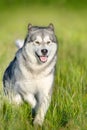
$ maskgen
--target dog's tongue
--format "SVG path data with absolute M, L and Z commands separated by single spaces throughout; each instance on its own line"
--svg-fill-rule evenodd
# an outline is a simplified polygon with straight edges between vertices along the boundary
M 47 61 L 47 57 L 45 56 L 40 56 L 40 60 L 43 62 L 46 62 Z

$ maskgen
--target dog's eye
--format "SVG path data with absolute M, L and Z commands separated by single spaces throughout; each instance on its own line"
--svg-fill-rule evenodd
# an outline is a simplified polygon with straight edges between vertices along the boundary
M 35 41 L 35 43 L 39 45 L 41 43 L 39 41 Z
M 47 41 L 47 44 L 50 44 L 50 41 Z

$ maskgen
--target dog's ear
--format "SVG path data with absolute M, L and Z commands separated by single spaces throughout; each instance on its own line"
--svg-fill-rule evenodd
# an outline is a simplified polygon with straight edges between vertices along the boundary
M 54 26 L 51 22 L 48 27 L 52 30 L 54 31 Z
M 28 25 L 28 31 L 32 28 L 32 24 L 30 22 Z

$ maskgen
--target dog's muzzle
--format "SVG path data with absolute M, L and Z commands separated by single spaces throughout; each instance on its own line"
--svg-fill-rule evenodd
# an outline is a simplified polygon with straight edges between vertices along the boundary
M 47 49 L 42 49 L 41 51 L 42 55 L 40 56 L 36 53 L 37 56 L 41 62 L 45 63 L 47 61 L 48 57 L 47 55 L 48 51 Z

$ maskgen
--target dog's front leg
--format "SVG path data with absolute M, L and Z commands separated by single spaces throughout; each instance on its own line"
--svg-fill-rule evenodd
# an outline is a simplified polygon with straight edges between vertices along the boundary
M 37 104 L 36 109 L 36 116 L 33 123 L 35 124 L 33 125 L 37 124 L 41 126 L 44 120 L 45 115 L 48 109 L 51 99 L 51 95 L 47 95 L 49 96 L 43 96 L 42 101 L 41 98 Z
M 35 107 L 37 103 L 37 102 L 33 94 L 29 93 L 30 94 L 26 94 L 24 97 L 24 100 L 28 102 L 31 106 L 32 108 L 36 108 Z

